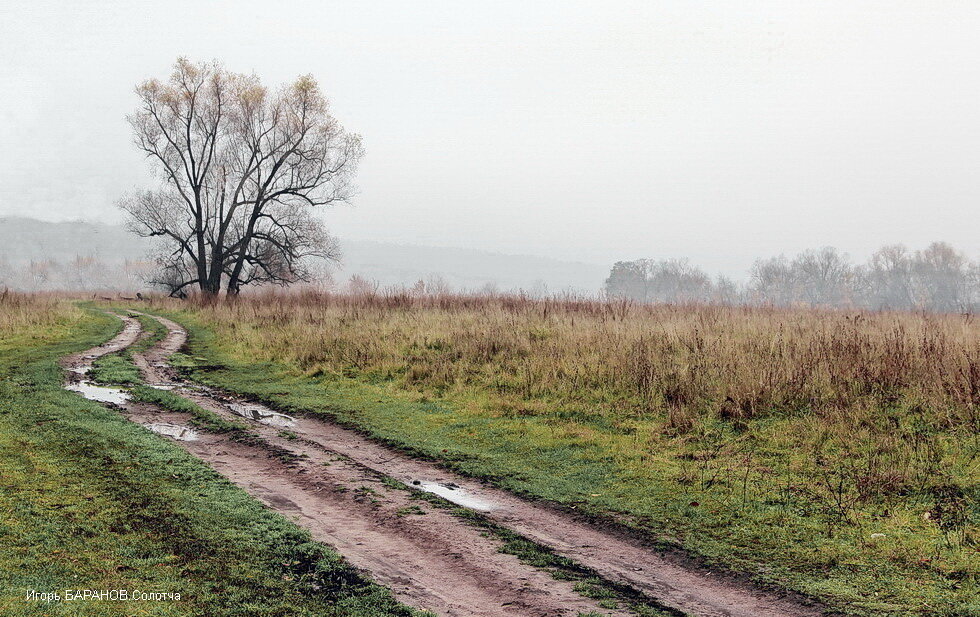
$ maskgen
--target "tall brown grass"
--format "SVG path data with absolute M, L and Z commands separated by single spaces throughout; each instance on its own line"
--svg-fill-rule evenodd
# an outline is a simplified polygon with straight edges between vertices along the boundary
M 76 317 L 80 316 L 80 310 L 62 294 L 45 293 L 41 294 L 32 294 L 13 292 L 5 289 L 0 292 L 0 340 L 32 328 L 49 326 L 68 316 Z
M 339 374 L 357 373 L 396 380 L 407 388 L 444 392 L 474 386 L 525 399 L 590 405 L 599 414 L 664 417 L 672 429 L 684 431 L 700 418 L 711 416 L 736 422 L 762 416 L 806 414 L 840 419 L 895 407 L 927 408 L 936 426 L 980 431 L 980 331 L 973 316 L 743 307 L 639 305 L 627 302 L 446 295 L 433 297 L 392 294 L 341 295 L 305 293 L 260 295 L 239 301 L 201 307 L 202 313 L 237 350 L 257 359 L 293 363 L 304 371 Z
M 615 458 L 662 479 L 657 456 L 680 462 L 675 482 L 725 494 L 716 497 L 739 512 L 749 504 L 793 503 L 826 522 L 829 536 L 840 527 L 891 511 L 896 525 L 907 525 L 907 517 L 942 508 L 936 495 L 962 495 L 980 480 L 975 460 L 980 452 L 980 330 L 970 315 L 687 305 L 640 305 L 629 302 L 448 295 L 373 294 L 351 295 L 303 293 L 256 295 L 233 302 L 197 306 L 195 313 L 218 334 L 219 345 L 239 359 L 282 363 L 306 374 L 359 378 L 430 397 L 442 397 L 499 418 L 536 417 L 553 426 L 563 426 L 570 439 L 606 449 Z

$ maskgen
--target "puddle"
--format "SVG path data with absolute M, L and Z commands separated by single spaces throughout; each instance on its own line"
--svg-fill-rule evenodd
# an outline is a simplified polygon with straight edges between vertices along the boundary
M 109 387 L 99 386 L 85 381 L 81 382 L 70 383 L 65 386 L 66 389 L 80 394 L 90 400 L 118 405 L 123 405 L 130 397 L 129 393 L 122 389 Z
M 252 404 L 247 404 L 233 403 L 228 405 L 228 408 L 238 415 L 267 425 L 283 427 L 290 427 L 294 426 L 296 421 L 293 417 L 287 415 L 272 411 L 260 405 Z
M 170 384 L 145 384 L 148 386 L 155 389 L 162 390 L 171 390 L 175 389 L 175 386 Z
M 89 371 L 91 367 L 89 366 L 79 366 L 77 367 L 73 367 L 68 369 L 70 372 L 81 375 L 85 375 Z
M 472 496 L 469 492 L 453 484 L 445 484 L 427 481 L 415 481 L 411 484 L 417 488 L 436 495 L 458 505 L 475 510 L 486 511 L 492 510 L 493 506 L 489 503 Z
M 212 393 L 214 389 L 202 385 L 190 382 L 182 382 L 177 386 L 181 390 L 193 392 Z
M 192 429 L 185 426 L 167 423 L 150 423 L 142 425 L 157 434 L 170 437 L 177 440 L 184 441 L 193 441 L 198 439 L 197 433 Z

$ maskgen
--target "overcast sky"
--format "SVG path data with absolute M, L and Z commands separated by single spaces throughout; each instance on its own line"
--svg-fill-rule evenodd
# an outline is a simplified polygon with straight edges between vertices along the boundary
M 333 101 L 334 114 L 349 128 L 363 135 L 366 149 L 355 206 L 329 212 L 330 227 L 339 237 L 474 248 L 601 262 L 642 257 L 688 256 L 711 270 L 738 273 L 754 258 L 830 244 L 862 259 L 872 248 L 896 241 L 916 247 L 944 238 L 977 257 L 980 246 L 980 7 L 977 1 L 799 2 L 373 2 L 39 1 L 0 4 L 0 213 L 60 219 L 120 220 L 113 204 L 121 193 L 150 182 L 147 166 L 133 148 L 124 116 L 136 107 L 133 86 L 145 77 L 166 77 L 176 56 L 222 61 L 231 70 L 257 73 L 269 86 L 312 72 Z

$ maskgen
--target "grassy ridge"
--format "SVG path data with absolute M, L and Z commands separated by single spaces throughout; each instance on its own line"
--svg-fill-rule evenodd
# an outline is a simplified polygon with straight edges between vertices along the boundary
M 161 304 L 191 328 L 191 355 L 182 359 L 201 381 L 253 395 L 283 409 L 327 414 L 388 440 L 519 490 L 595 512 L 610 513 L 722 565 L 750 571 L 759 578 L 815 595 L 854 615 L 980 615 L 978 540 L 978 418 L 980 334 L 970 318 L 758 309 L 684 308 L 525 301 L 517 299 L 292 296 L 263 298 L 213 307 Z
M 362 579 L 333 552 L 310 540 L 308 534 L 283 518 L 272 513 L 178 447 L 129 422 L 116 413 L 62 389 L 58 357 L 108 339 L 119 327 L 119 321 L 55 300 L 7 296 L 0 300 L 0 609 L 3 615 L 118 615 L 407 616 L 415 613 L 395 602 L 387 591 Z M 181 601 L 114 602 L 95 600 L 46 604 L 24 600 L 30 590 L 63 593 L 65 589 L 118 589 L 180 593 Z

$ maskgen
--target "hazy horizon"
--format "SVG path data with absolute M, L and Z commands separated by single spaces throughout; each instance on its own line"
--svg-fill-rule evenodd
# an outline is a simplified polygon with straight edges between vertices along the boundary
M 11 95 L 0 101 L 0 120 L 7 126 L 0 151 L 0 214 L 52 220 L 121 221 L 113 204 L 125 191 L 153 184 L 147 166 L 132 146 L 125 116 L 137 106 L 132 87 L 145 78 L 167 76 L 176 56 L 222 61 L 231 71 L 255 72 L 272 88 L 299 74 L 313 73 L 332 100 L 334 113 L 348 128 L 363 135 L 366 150 L 353 207 L 337 207 L 326 213 L 331 231 L 340 238 L 429 246 L 457 247 L 599 264 L 642 258 L 685 257 L 709 271 L 738 276 L 757 258 L 831 245 L 860 260 L 885 243 L 903 243 L 915 249 L 941 239 L 977 257 L 980 192 L 972 166 L 980 157 L 977 53 L 980 6 L 964 2 L 805 6 L 760 2 L 741 4 L 564 3 L 560 5 L 472 4 L 463 12 L 450 3 L 349 5 L 281 3 L 272 15 L 258 3 L 172 3 L 166 6 L 41 2 L 0 8 L 1 87 Z

